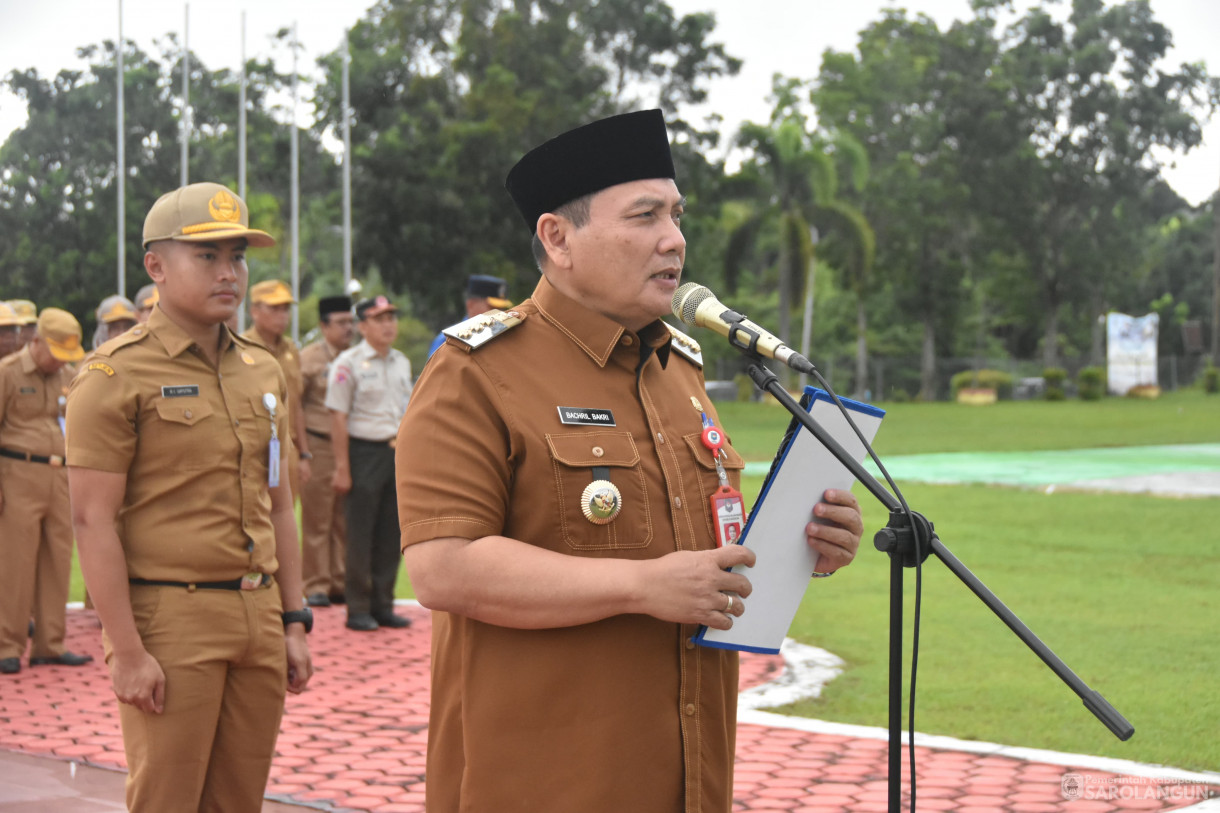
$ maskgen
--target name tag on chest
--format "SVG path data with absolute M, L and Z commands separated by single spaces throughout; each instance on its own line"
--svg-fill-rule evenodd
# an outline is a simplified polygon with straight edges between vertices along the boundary
M 573 425 L 617 426 L 611 410 L 594 408 L 579 408 L 559 406 L 558 411 L 562 424 Z
M 199 389 L 198 385 L 176 385 L 174 386 L 161 386 L 161 393 L 163 398 L 191 397 L 195 397 L 199 396 Z

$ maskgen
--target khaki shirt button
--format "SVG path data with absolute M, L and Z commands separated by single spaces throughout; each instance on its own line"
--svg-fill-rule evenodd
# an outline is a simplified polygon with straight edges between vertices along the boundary
M 684 709 L 686 716 L 692 716 L 695 714 L 696 708 L 694 704 L 687 704 Z
M 184 417 L 187 419 L 191 419 L 193 414 L 191 410 L 187 408 L 184 412 Z
M 686 649 L 691 650 L 695 649 L 696 645 L 693 639 L 687 639 L 686 644 Z
M 599 458 L 604 456 L 604 450 L 601 446 L 596 446 L 591 449 L 593 455 Z
M 631 346 L 634 342 L 633 338 L 629 335 L 623 335 L 621 342 L 624 346 Z
M 657 433 L 657 438 L 658 444 L 663 445 L 664 445 L 665 441 L 664 437 L 662 433 Z
M 680 497 L 674 497 L 674 504 L 676 508 L 681 509 L 682 507 L 682 502 Z

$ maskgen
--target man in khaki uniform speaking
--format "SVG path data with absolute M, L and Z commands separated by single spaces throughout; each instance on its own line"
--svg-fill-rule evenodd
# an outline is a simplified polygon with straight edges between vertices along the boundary
M 0 555 L 0 675 L 19 672 L 21 655 L 25 648 L 32 607 L 35 631 L 29 660 L 31 666 L 50 664 L 78 666 L 92 661 L 92 657 L 64 650 L 65 610 L 69 590 L 73 536 L 69 518 L 68 478 L 64 466 L 63 403 L 74 372 L 68 363 L 82 358 L 81 327 L 73 315 L 56 308 L 46 308 L 37 320 L 35 338 L 23 349 L 0 362 Z
M 82 569 L 104 630 L 104 646 L 119 710 L 128 765 L 127 800 L 130 811 L 215 811 L 256 813 L 261 807 L 287 691 L 302 692 L 312 672 L 305 636 L 313 618 L 303 607 L 295 519 L 286 477 L 287 387 L 275 358 L 260 345 L 233 335 L 224 323 L 239 307 L 247 286 L 246 247 L 274 245 L 272 236 L 249 227 L 246 204 L 222 185 L 200 182 L 164 195 L 153 205 L 144 223 L 145 268 L 161 295 L 148 321 L 104 345 L 86 361 L 69 394 L 67 449 L 72 507 Z
M 353 332 L 352 299 L 347 296 L 321 298 L 318 302 L 320 338 L 302 349 L 300 355 L 303 386 L 302 405 L 305 417 L 305 430 L 310 438 L 310 450 L 313 454 L 311 478 L 302 486 L 301 503 L 302 547 L 302 572 L 306 601 L 311 606 L 326 606 L 345 601 L 345 566 L 346 542 L 345 498 L 333 489 L 335 459 L 330 440 L 331 416 L 326 404 L 329 371 L 338 355 L 349 348 Z
M 701 442 L 718 418 L 705 390 L 697 344 L 663 324 L 681 276 L 686 244 L 679 225 L 683 210 L 661 110 L 607 118 L 557 137 L 527 154 L 509 173 L 507 186 L 534 238 L 543 276 L 530 299 L 504 314 L 480 316 L 446 331 L 449 339 L 426 364 L 399 433 L 396 462 L 404 557 L 418 599 L 433 611 L 432 689 L 427 772 L 427 809 L 541 813 L 647 811 L 725 813 L 731 809 L 738 673 L 736 652 L 700 647 L 690 640 L 701 624 L 726 630 L 749 606 L 750 582 L 725 568 L 753 562 L 753 553 L 739 546 L 716 547 L 710 501 L 723 479 L 736 487 L 744 463 L 736 452 Z M 809 495 L 811 514 L 804 537 L 819 553 L 819 571 L 831 572 L 852 561 L 862 530 L 859 508 L 849 491 Z
M 285 335 L 291 316 L 291 305 L 295 302 L 288 284 L 278 280 L 267 280 L 250 287 L 250 312 L 252 325 L 241 335 L 261 343 L 276 357 L 284 374 L 288 388 L 288 398 L 291 438 L 288 453 L 290 464 L 287 472 L 294 498 L 299 495 L 302 483 L 309 479 L 312 456 L 306 434 L 301 402 L 302 384 L 299 349 L 294 341 Z

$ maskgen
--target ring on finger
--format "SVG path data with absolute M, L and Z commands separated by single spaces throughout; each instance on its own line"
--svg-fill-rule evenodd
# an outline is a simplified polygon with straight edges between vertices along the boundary
M 726 594 L 728 599 L 727 605 L 724 611 L 727 614 L 731 613 L 733 609 L 734 603 L 734 598 L 732 594 Z

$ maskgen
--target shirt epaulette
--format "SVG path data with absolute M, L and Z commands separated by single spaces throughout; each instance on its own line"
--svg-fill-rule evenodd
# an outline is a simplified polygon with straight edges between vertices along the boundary
M 90 356 L 101 356 L 110 357 L 117 351 L 125 347 L 136 344 L 144 340 L 150 335 L 150 331 L 142 324 L 137 326 L 103 343 L 90 353 Z
M 527 315 L 516 311 L 491 310 L 444 329 L 442 333 L 473 350 L 479 347 L 523 322 Z
M 703 362 L 700 345 L 694 340 L 668 323 L 664 323 L 672 335 L 670 348 L 702 369 Z

